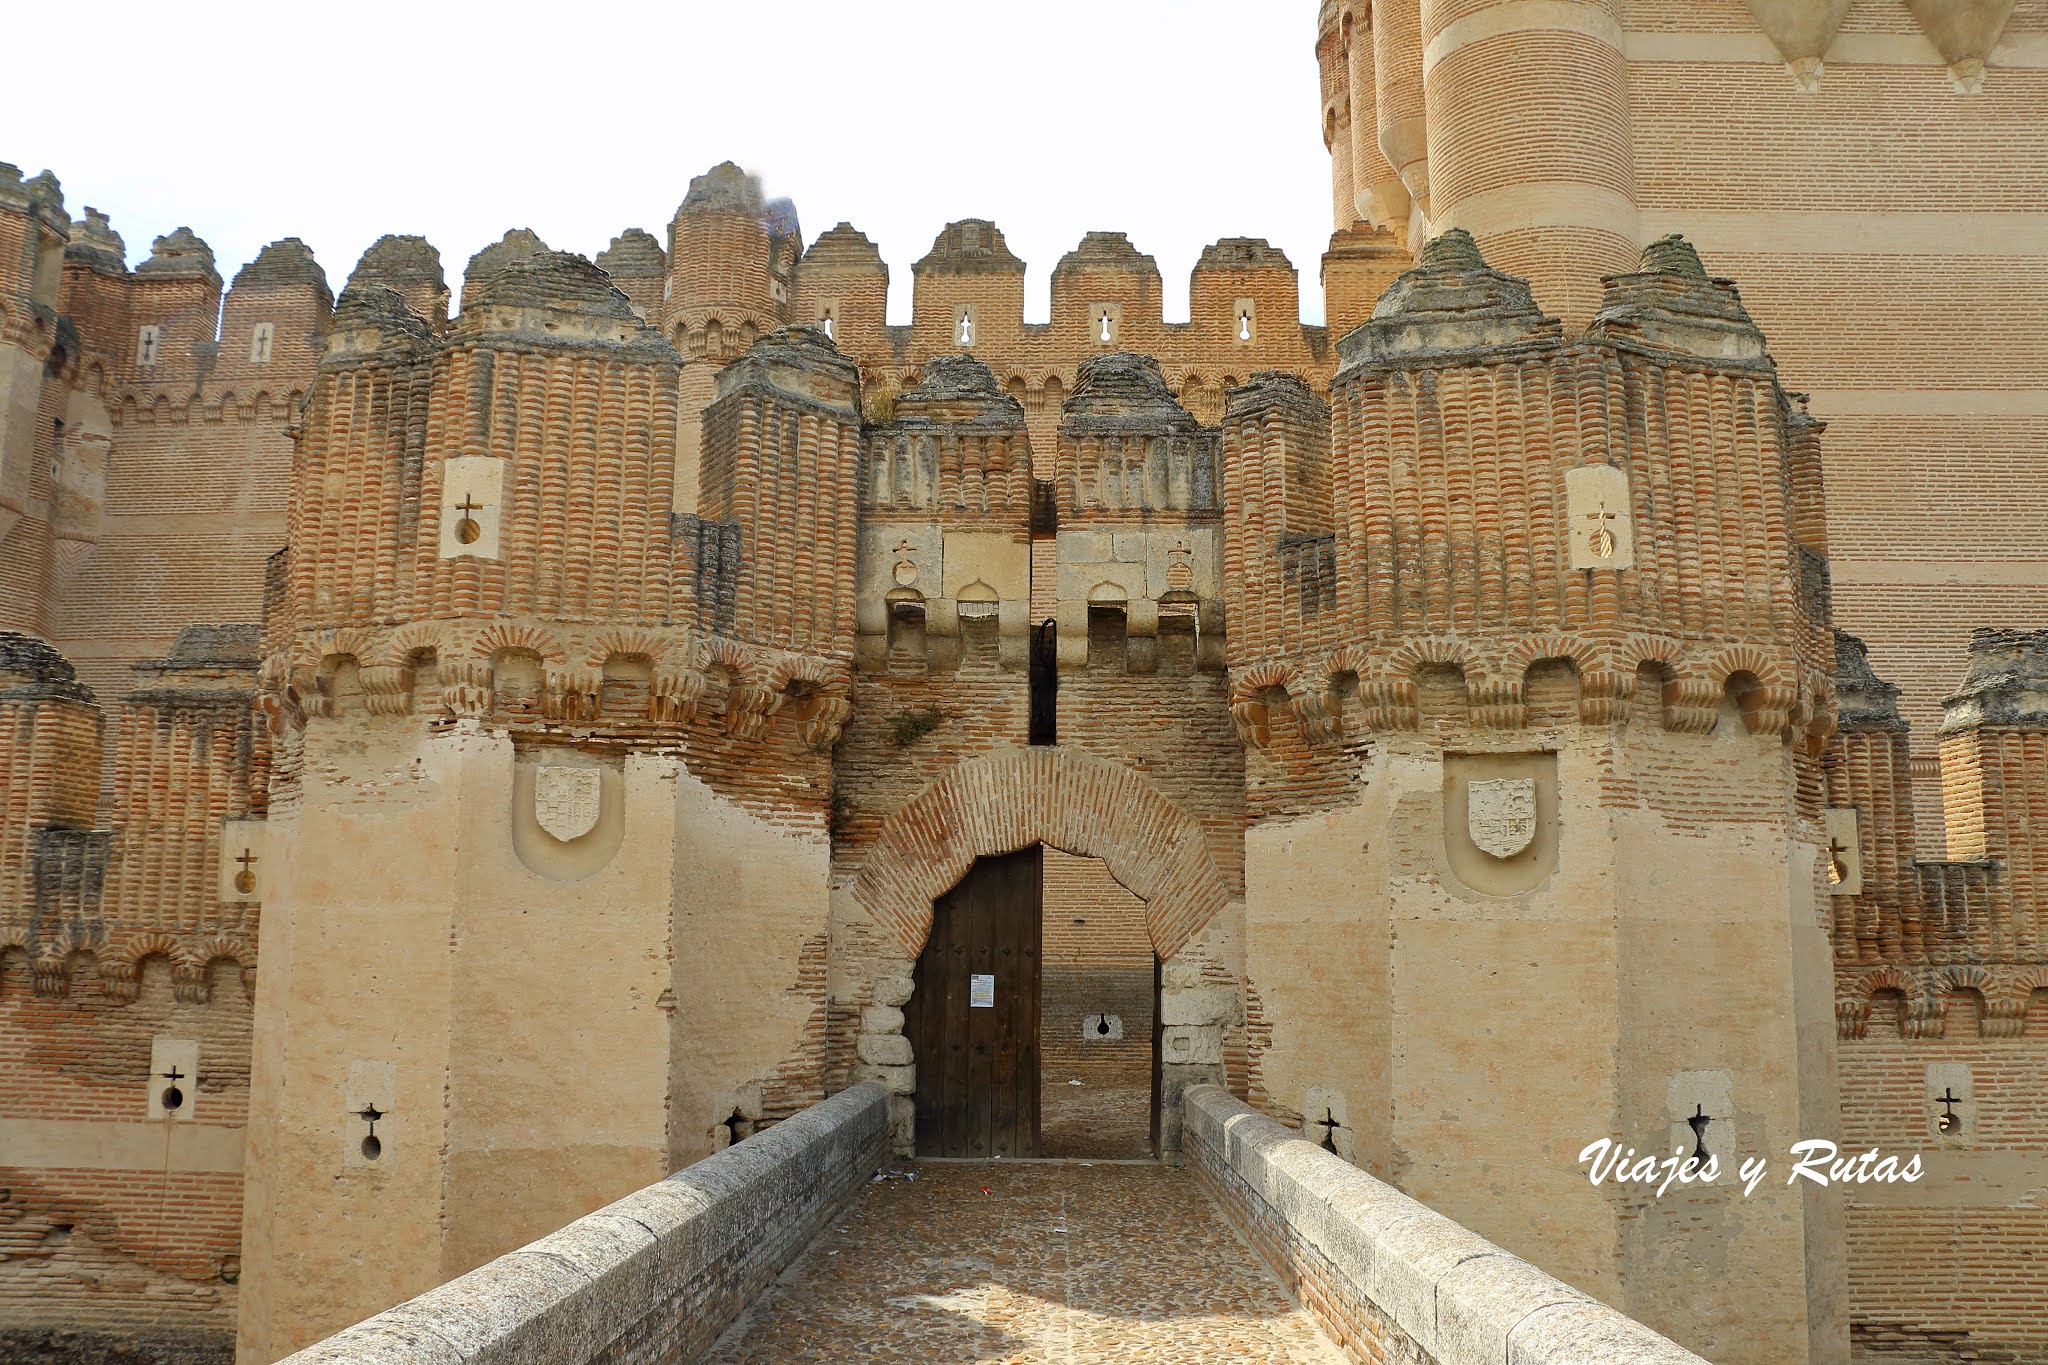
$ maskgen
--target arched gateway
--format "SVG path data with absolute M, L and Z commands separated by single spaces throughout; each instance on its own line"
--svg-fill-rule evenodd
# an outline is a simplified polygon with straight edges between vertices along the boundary
M 1171 959 L 1232 897 L 1211 854 L 1202 825 L 1162 797 L 1143 776 L 1123 765 L 1063 748 L 1038 747 L 1008 751 L 960 763 L 885 821 L 852 886 L 853 896 L 915 959 L 931 930 L 933 902 L 960 881 L 978 857 L 1006 854 L 1041 843 L 1066 852 L 1103 859 L 1118 882 L 1146 901 L 1148 929 L 1159 959 Z
M 1163 984 L 1156 966 L 1177 957 L 1233 899 L 1199 822 L 1162 797 L 1140 772 L 1072 749 L 1028 748 L 959 763 L 885 821 L 850 891 L 912 964 L 904 1011 L 883 1014 L 912 1044 L 900 1094 L 914 1098 L 916 1151 L 931 1155 L 1037 1155 L 1040 1148 L 1041 1041 L 1055 1052 L 1080 1020 L 1041 1011 L 1041 988 L 1057 999 L 1058 952 L 1047 958 L 1042 850 L 1093 858 L 1140 903 L 1150 951 L 1137 963 L 1141 984 L 1124 983 L 1117 1014 L 1090 1015 L 1102 1036 L 1115 1028 L 1119 1052 L 1137 1048 L 1135 1086 L 1136 1122 L 1155 1124 L 1150 1149 L 1160 1149 L 1160 1101 L 1194 1079 L 1219 1079 L 1222 1016 L 1181 1019 L 1173 1000 L 1219 994 L 1188 990 L 1193 977 Z M 1063 1065 L 1045 1079 L 1066 1140 L 1075 1133 L 1067 1107 L 1092 1105 Z M 1088 1141 L 1103 1140 L 1099 1107 L 1088 1111 Z M 1070 1150 L 1061 1154 L 1120 1155 L 1136 1153 Z

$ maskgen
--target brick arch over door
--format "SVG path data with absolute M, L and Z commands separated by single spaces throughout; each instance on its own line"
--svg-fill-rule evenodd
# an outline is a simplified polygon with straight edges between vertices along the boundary
M 1211 856 L 1200 823 L 1162 797 L 1142 776 L 1122 765 L 1061 748 L 1033 747 L 959 763 L 885 821 L 852 886 L 854 898 L 915 958 L 921 951 L 931 928 L 933 901 L 960 881 L 977 857 L 1007 853 L 1039 842 L 1075 855 L 1102 858 L 1116 880 L 1145 901 L 1147 924 L 1156 954 L 1164 960 L 1176 954 L 1230 899 L 1228 887 Z

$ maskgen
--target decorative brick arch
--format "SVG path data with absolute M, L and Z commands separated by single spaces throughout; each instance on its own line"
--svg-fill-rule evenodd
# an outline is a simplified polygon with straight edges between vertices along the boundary
M 915 959 L 929 934 L 934 900 L 959 882 L 977 857 L 1008 853 L 1038 842 L 1076 855 L 1102 858 L 1117 881 L 1145 901 L 1148 931 L 1160 959 L 1172 958 L 1231 897 L 1197 821 L 1164 799 L 1143 777 L 1125 766 L 1065 749 L 1033 747 L 959 763 L 885 821 L 851 888 L 855 898 Z

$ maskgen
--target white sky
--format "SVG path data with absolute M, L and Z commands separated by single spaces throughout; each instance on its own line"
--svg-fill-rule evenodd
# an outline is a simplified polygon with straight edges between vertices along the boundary
M 1050 268 L 1091 229 L 1121 230 L 1159 262 L 1169 321 L 1187 317 L 1187 275 L 1204 244 L 1224 236 L 1264 236 L 1286 251 L 1302 278 L 1304 319 L 1323 320 L 1317 266 L 1330 234 L 1328 161 L 1319 141 L 1313 0 L 691 0 L 655 7 L 450 3 L 440 0 L 144 5 L 118 0 L 89 7 L 24 3 L 8 16 L 7 96 L 0 103 L 0 161 L 56 172 L 75 221 L 88 203 L 108 213 L 138 264 L 157 235 L 187 224 L 211 244 L 226 279 L 267 241 L 297 235 L 309 243 L 338 293 L 360 253 L 383 232 L 422 233 L 438 248 L 453 288 L 469 256 L 513 226 L 533 228 L 553 247 L 593 255 L 626 226 L 664 231 L 692 176 L 727 158 L 762 175 L 767 195 L 795 198 L 807 241 L 844 219 L 875 239 L 891 269 L 891 321 L 908 321 L 911 267 L 950 219 L 992 217 L 1028 266 L 1027 318 L 1045 320 Z

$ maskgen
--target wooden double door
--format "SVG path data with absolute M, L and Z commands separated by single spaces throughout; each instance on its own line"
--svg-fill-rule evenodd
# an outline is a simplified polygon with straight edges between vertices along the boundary
M 916 1152 L 923 1157 L 1032 1157 L 1039 1150 L 1039 1016 L 1042 932 L 1042 847 L 1035 846 L 1015 853 L 978 859 L 962 881 L 934 903 L 932 931 L 915 969 L 915 990 L 905 1009 L 905 1030 L 913 1046 L 916 1064 Z

